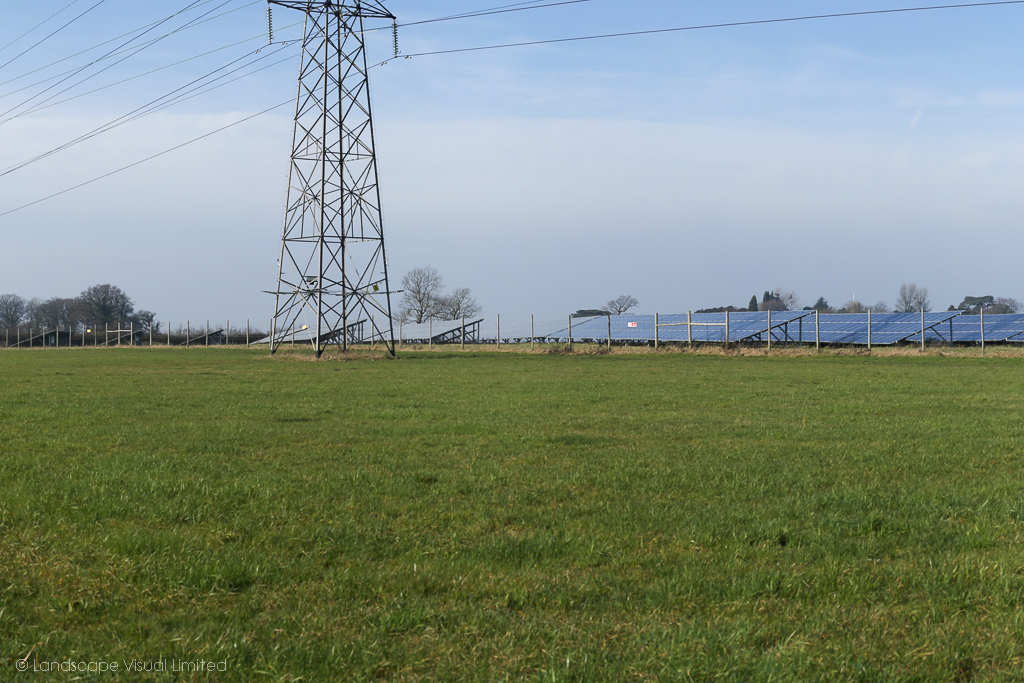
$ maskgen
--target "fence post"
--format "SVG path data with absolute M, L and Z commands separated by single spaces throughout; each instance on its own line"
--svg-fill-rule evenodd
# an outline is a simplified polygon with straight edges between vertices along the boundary
M 465 316 L 462 316 L 461 323 L 461 350 L 465 350 Z
M 867 312 L 868 316 L 867 341 L 867 347 L 870 352 L 872 348 L 872 310 L 869 308 Z
M 570 315 L 568 319 L 568 343 L 570 352 L 572 348 L 572 316 Z
M 250 344 L 250 321 L 251 320 L 247 319 L 246 324 L 246 346 L 248 347 Z
M 726 310 L 725 350 L 728 351 L 730 347 L 730 311 Z
M 187 321 L 186 326 L 186 337 L 185 344 L 186 348 L 189 348 L 190 344 L 190 321 Z
M 768 316 L 767 320 L 768 324 L 768 341 L 767 339 L 768 347 L 768 351 L 770 351 L 772 347 L 772 326 L 771 321 L 772 317 L 771 314 L 772 312 L 769 308 L 768 312 Z
M 223 344 L 226 346 L 229 345 L 230 325 L 230 321 L 226 319 L 226 323 L 224 335 L 224 340 Z
M 433 340 L 432 333 L 432 318 L 428 320 L 428 348 L 432 349 L 432 344 Z
M 921 315 L 921 351 L 923 352 L 925 349 L 925 313 L 922 306 Z
M 607 315 L 607 346 L 610 350 L 611 346 L 611 315 Z
M 534 322 L 534 316 L 535 315 L 531 314 L 531 351 L 534 350 L 535 337 Z
M 815 309 L 815 329 L 816 347 L 816 351 L 820 351 L 820 319 L 819 321 L 820 310 Z
M 208 319 L 206 322 L 206 326 L 205 341 L 204 345 L 208 347 L 209 345 L 210 327 L 210 323 Z
M 500 334 L 500 314 L 497 314 L 497 347 L 499 351 L 500 349 L 500 345 L 501 341 Z
M 981 331 L 981 350 L 983 356 L 985 352 L 985 335 L 984 312 L 984 307 L 981 305 L 980 310 L 981 319 L 980 317 Z
M 656 311 L 655 316 L 655 328 L 654 347 L 656 351 L 659 346 L 659 315 Z

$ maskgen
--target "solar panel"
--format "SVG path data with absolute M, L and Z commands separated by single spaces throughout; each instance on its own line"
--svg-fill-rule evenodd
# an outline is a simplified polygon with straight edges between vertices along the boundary
M 1017 341 L 1024 341 L 1024 315 L 1014 314 L 1004 314 L 1000 315 L 984 315 L 984 337 L 986 341 L 994 342 Z M 943 341 L 966 342 L 980 342 L 982 338 L 982 315 L 959 315 L 952 322 L 952 330 L 937 329 Z

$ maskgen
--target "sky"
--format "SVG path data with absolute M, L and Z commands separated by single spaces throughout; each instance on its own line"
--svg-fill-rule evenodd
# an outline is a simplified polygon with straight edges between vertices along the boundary
M 801 305 L 894 302 L 902 282 L 928 287 L 933 308 L 941 311 L 969 295 L 1024 298 L 1020 264 L 1024 240 L 1024 44 L 1019 39 L 1024 3 L 724 27 L 445 54 L 426 53 L 520 42 L 942 4 L 895 0 L 630 0 L 591 0 L 433 23 L 418 22 L 507 5 L 493 0 L 383 1 L 401 24 L 397 60 L 387 22 L 368 22 L 367 44 L 371 70 L 376 146 L 392 289 L 413 267 L 434 266 L 449 289 L 468 286 L 488 317 L 510 322 L 558 318 L 627 293 L 640 301 L 637 313 L 674 313 L 746 302 L 770 289 L 796 292 Z M 75 295 L 93 284 L 114 283 L 163 322 L 269 321 L 276 282 L 298 66 L 301 12 L 274 7 L 274 45 L 268 45 L 266 2 L 243 0 L 58 0 L 6 4 L 0 14 L 0 292 L 43 299 Z M 134 120 L 130 114 L 230 63 L 243 78 Z M 23 163 L 118 120 L 124 124 L 27 165 Z M 169 34 L 135 53 L 118 52 L 139 28 L 149 31 L 126 48 Z

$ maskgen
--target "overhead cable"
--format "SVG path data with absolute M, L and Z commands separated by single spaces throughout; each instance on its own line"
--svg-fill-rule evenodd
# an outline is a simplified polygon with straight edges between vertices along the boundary
M 140 107 L 55 148 L 7 167 L 0 169 L 0 178 L 116 128 L 179 103 L 200 95 L 284 61 L 280 60 L 262 68 L 216 85 L 212 84 L 240 71 L 283 50 L 286 46 L 282 46 L 275 50 L 267 53 L 250 62 L 218 76 L 213 82 L 206 82 L 210 77 L 247 57 L 259 54 L 259 50 L 239 58 L 191 82 Z
M 4 63 L 0 65 L 0 69 L 4 68 L 9 65 L 64 29 L 77 21 L 107 0 L 99 0 L 96 4 L 91 7 L 46 36 L 35 43 L 31 46 Z
M 262 40 L 264 36 L 260 35 L 220 47 L 168 64 L 128 77 L 58 101 L 34 107 L 17 116 L 30 114 L 62 104 L 150 75 L 225 50 L 258 40 Z M 0 126 L 8 121 L 11 119 L 0 119 Z M 277 44 L 285 46 L 290 44 L 286 41 Z M 8 93 L 13 94 L 21 90 Z M 0 95 L 1 99 L 7 95 Z
M 187 146 L 201 140 L 290 104 L 294 104 L 294 99 L 289 99 L 255 114 L 249 116 L 190 140 L 140 160 L 128 165 L 39 199 L 0 213 L 0 218 L 67 193 L 96 182 Z
M 47 98 L 40 104 L 44 104 L 75 87 L 91 79 L 121 63 L 127 59 L 152 46 L 155 42 L 151 42 L 146 44 L 135 47 L 125 56 L 95 72 L 72 84 Z M 24 106 L 40 96 L 44 94 L 95 64 L 111 54 L 108 54 L 76 70 L 70 75 L 29 98 L 20 104 L 0 114 L 0 117 L 6 116 L 15 110 Z M 199 4 L 200 0 L 196 0 L 184 9 L 159 23 L 146 31 L 147 33 L 163 23 L 165 23 L 179 14 L 186 12 L 194 6 Z M 12 117 L 5 119 L 1 124 L 24 115 L 41 105 L 36 106 Z M 136 40 L 138 36 L 123 43 L 118 49 L 129 45 Z M 228 4 L 232 0 L 225 0 L 216 9 Z M 195 19 L 187 23 L 186 26 L 199 20 Z M 211 12 L 216 10 L 210 10 L 207 14 Z M 207 15 L 200 15 L 201 18 Z
M 30 34 L 34 31 L 65 11 L 70 7 L 81 0 L 73 0 L 58 11 L 51 15 L 35 26 L 26 31 L 0 48 L 0 52 L 2 52 Z
M 402 55 L 406 58 L 530 46 L 603 39 L 713 29 L 797 22 L 803 21 L 915 12 L 1024 4 L 1024 0 L 1001 0 L 997 1 L 926 6 L 824 14 L 772 19 L 743 21 L 616 33 L 531 41 L 435 51 Z
M 33 74 L 92 51 L 119 40 L 148 30 L 163 23 L 180 13 L 179 12 L 128 32 L 119 35 L 85 49 L 31 70 L 20 75 L 0 82 L 2 86 L 27 77 Z M 214 20 L 242 10 L 264 0 L 255 0 L 236 8 L 196 21 L 191 22 L 187 25 L 151 39 L 140 45 L 148 45 L 180 32 L 194 28 Z M 24 89 L 38 85 L 75 71 L 78 67 L 54 75 L 10 93 L 0 96 L 4 97 Z M 131 48 L 114 51 L 100 58 L 99 61 L 117 56 L 136 48 Z M 204 0 L 194 7 L 197 8 L 217 0 Z
M 32 101 L 73 77 L 111 54 L 112 50 L 102 57 L 87 64 L 71 72 L 69 75 L 25 100 L 21 103 L 0 114 L 0 116 L 6 116 L 15 110 L 26 105 Z M 163 23 L 167 22 L 176 15 L 186 11 L 199 2 L 201 0 L 196 0 L 180 12 L 157 23 L 146 31 L 147 33 Z M 127 41 L 114 50 L 120 49 L 135 41 L 138 36 Z M 65 90 L 60 92 L 66 92 L 66 88 Z M 16 116 L 10 118 L 18 118 Z

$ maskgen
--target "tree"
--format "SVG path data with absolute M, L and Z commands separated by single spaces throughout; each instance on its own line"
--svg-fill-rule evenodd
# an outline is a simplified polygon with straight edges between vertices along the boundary
M 774 298 L 770 300 L 761 302 L 759 306 L 759 311 L 784 311 L 789 310 L 783 302 Z
M 747 311 L 754 312 L 758 311 L 758 303 L 756 295 L 752 295 L 752 296 L 747 308 Z
M 928 289 L 924 287 L 919 287 L 914 283 L 904 283 L 900 285 L 899 295 L 896 301 L 895 308 L 896 312 L 905 313 L 922 311 L 927 312 L 931 310 L 931 305 L 928 296 Z
M 432 320 L 456 320 L 465 317 L 475 316 L 480 313 L 481 307 L 472 296 L 469 288 L 457 288 L 449 295 L 443 295 L 443 278 L 437 270 L 430 266 L 413 268 L 402 280 L 404 295 L 399 308 L 399 316 L 401 320 L 419 324 Z
M 449 295 L 440 297 L 437 301 L 436 308 L 437 316 L 442 320 L 458 320 L 464 317 L 470 317 L 478 315 L 481 308 L 472 296 L 469 288 L 457 288 Z
M 798 298 L 795 292 L 784 292 L 777 288 L 773 291 L 766 291 L 760 304 L 757 310 L 764 311 L 783 311 L 794 310 L 799 307 Z
M 34 297 L 26 301 L 26 305 L 25 316 L 23 322 L 27 323 L 31 326 L 38 326 L 38 312 L 40 307 L 43 302 L 37 297 Z
M 990 307 L 986 308 L 986 311 L 994 314 L 1016 314 L 1021 313 L 1024 307 L 1020 302 L 1012 298 L 998 297 L 993 302 Z
M 130 320 L 134 309 L 134 303 L 123 290 L 116 286 L 108 284 L 103 284 L 90 287 L 82 292 L 79 298 L 83 319 L 90 323 L 99 325 L 114 324 Z
M 860 301 L 852 300 L 844 304 L 840 310 L 841 313 L 861 314 L 868 312 L 868 307 Z
M 978 297 L 968 296 L 960 303 L 956 310 L 964 311 L 968 314 L 980 314 L 982 307 L 987 311 L 995 299 L 992 295 Z
M 977 315 L 983 311 L 987 314 L 1009 314 L 1020 313 L 1022 310 L 1022 304 L 1015 299 L 1002 297 L 997 298 L 992 296 L 975 297 L 967 296 L 956 309 L 951 308 L 950 310 L 957 310 L 965 312 L 966 314 Z
M 134 321 L 139 323 L 142 330 L 151 330 L 155 333 L 159 331 L 160 324 L 156 322 L 156 313 L 146 310 L 139 310 L 134 317 Z
M 16 329 L 26 317 L 27 307 L 27 303 L 25 299 L 15 294 L 5 294 L 0 296 L 0 326 L 6 330 L 11 329 Z
M 693 312 L 698 314 L 705 313 L 740 312 L 745 309 L 738 309 L 733 306 L 729 305 L 729 306 L 701 309 Z
M 399 314 L 402 320 L 421 324 L 438 316 L 438 306 L 443 286 L 443 278 L 437 270 L 429 266 L 415 268 L 405 275 L 402 281 L 404 292 L 400 307 Z
M 776 289 L 774 293 L 775 299 L 782 302 L 785 306 L 784 310 L 797 310 L 800 306 L 799 297 L 795 291 L 783 291 L 780 289 Z
M 816 310 L 820 312 L 825 312 L 831 310 L 829 305 L 826 299 L 822 296 L 817 300 L 810 310 Z
M 41 303 L 35 308 L 34 323 L 44 328 L 58 328 L 70 329 L 76 327 L 80 321 L 80 303 L 78 299 L 55 297 Z
M 614 314 L 619 315 L 638 305 L 638 301 L 630 295 L 622 295 L 606 303 L 606 308 Z

